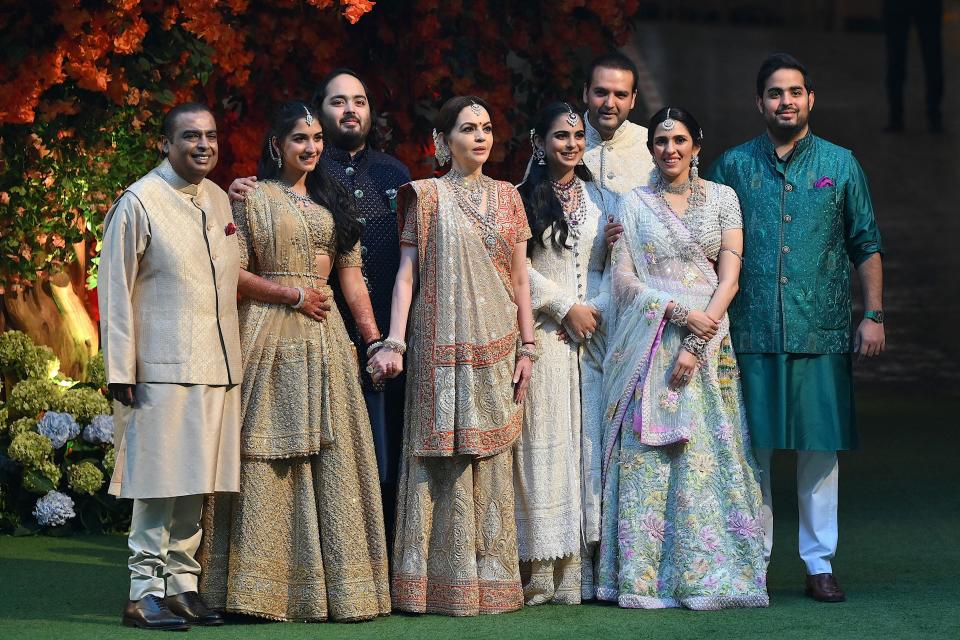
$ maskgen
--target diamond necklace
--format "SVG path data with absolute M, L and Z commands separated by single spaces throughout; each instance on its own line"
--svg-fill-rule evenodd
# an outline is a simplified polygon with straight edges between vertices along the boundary
M 481 228 L 484 242 L 490 250 L 496 245 L 497 239 L 496 209 L 493 203 L 495 181 L 481 173 L 473 182 L 468 182 L 458 170 L 452 167 L 449 172 L 442 177 L 447 180 L 453 191 L 459 205 Z

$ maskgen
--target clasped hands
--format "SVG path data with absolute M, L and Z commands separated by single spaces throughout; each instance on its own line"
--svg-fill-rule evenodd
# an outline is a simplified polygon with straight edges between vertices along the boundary
M 381 347 L 368 358 L 367 370 L 375 384 L 387 379 L 396 378 L 403 370 L 403 356 L 394 350 Z

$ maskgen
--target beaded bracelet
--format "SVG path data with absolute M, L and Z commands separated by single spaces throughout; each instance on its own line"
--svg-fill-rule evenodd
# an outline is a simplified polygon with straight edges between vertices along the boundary
M 682 348 L 696 357 L 698 361 L 703 361 L 705 357 L 706 348 L 708 341 L 691 333 L 686 336 L 682 341 Z
M 670 323 L 682 328 L 688 326 L 688 320 L 689 310 L 684 306 L 675 302 L 672 312 L 670 319 L 669 318 Z
M 298 301 L 290 306 L 293 310 L 297 310 L 301 309 L 304 305 L 306 301 L 306 297 L 304 288 L 300 287 L 294 287 L 298 294 Z
M 366 354 L 368 358 L 372 356 L 378 349 L 384 347 L 384 343 L 382 339 L 371 342 L 366 349 Z
M 387 338 L 383 340 L 382 348 L 393 351 L 401 355 L 405 353 L 407 346 L 404 341 L 391 338 Z
M 539 357 L 535 349 L 527 347 L 525 343 L 518 348 L 517 348 L 516 352 L 518 361 L 521 357 L 526 357 L 533 363 L 537 362 Z

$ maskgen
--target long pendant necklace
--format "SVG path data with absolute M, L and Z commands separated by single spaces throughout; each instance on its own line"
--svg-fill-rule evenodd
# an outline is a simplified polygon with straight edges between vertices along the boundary
M 561 203 L 568 229 L 568 238 L 571 242 L 569 248 L 573 254 L 574 260 L 574 268 L 577 286 L 577 298 L 580 303 L 584 300 L 584 275 L 581 271 L 581 264 L 580 241 L 584 223 L 586 219 L 586 199 L 581 181 L 574 177 L 570 182 L 563 184 L 551 181 L 554 191 Z
M 495 195 L 494 185 L 495 181 L 481 173 L 473 182 L 468 182 L 460 172 L 454 168 L 442 177 L 448 181 L 461 208 L 480 226 L 483 239 L 487 247 L 491 249 L 496 245 L 497 239 L 496 209 L 494 201 Z

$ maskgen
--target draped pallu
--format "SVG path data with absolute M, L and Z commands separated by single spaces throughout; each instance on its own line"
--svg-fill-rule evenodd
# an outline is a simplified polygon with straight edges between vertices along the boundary
M 682 222 L 650 188 L 639 188 L 621 199 L 619 215 L 625 226 L 624 237 L 614 249 L 612 282 L 613 310 L 604 369 L 605 405 L 603 451 L 604 458 L 602 531 L 597 573 L 597 597 L 626 607 L 655 608 L 683 606 L 696 609 L 767 605 L 760 519 L 760 490 L 747 434 L 735 356 L 730 343 L 726 314 L 715 337 L 708 343 L 704 359 L 687 386 L 672 390 L 668 382 L 686 331 L 669 323 L 664 311 L 671 300 L 690 309 L 705 309 L 719 284 L 711 261 L 717 260 L 721 229 L 739 226 L 739 211 L 732 190 L 707 182 L 708 201 L 701 209 L 688 211 Z
M 518 609 L 523 603 L 519 578 L 512 473 L 512 447 L 521 429 L 522 409 L 513 402 L 513 376 L 518 335 L 517 308 L 513 300 L 510 269 L 514 245 L 530 237 L 518 192 L 511 184 L 499 182 L 489 192 L 497 230 L 487 245 L 475 221 L 460 209 L 447 179 L 414 181 L 402 189 L 400 197 L 401 243 L 418 247 L 419 288 L 412 301 L 408 332 L 406 410 L 394 550 L 393 603 L 397 609 L 465 616 Z
M 376 461 L 353 348 L 336 305 L 320 323 L 286 306 L 246 298 L 240 306 L 243 366 L 240 494 L 230 499 L 209 500 L 205 512 L 201 563 L 204 569 L 200 592 L 212 606 L 239 613 L 280 620 L 363 620 L 390 613 L 386 549 Z M 298 204 L 275 182 L 261 182 L 234 213 L 244 269 L 288 286 L 314 287 L 332 293 L 316 272 L 315 256 L 330 255 L 336 267 L 359 267 L 359 247 L 338 255 L 332 213 L 316 204 Z

